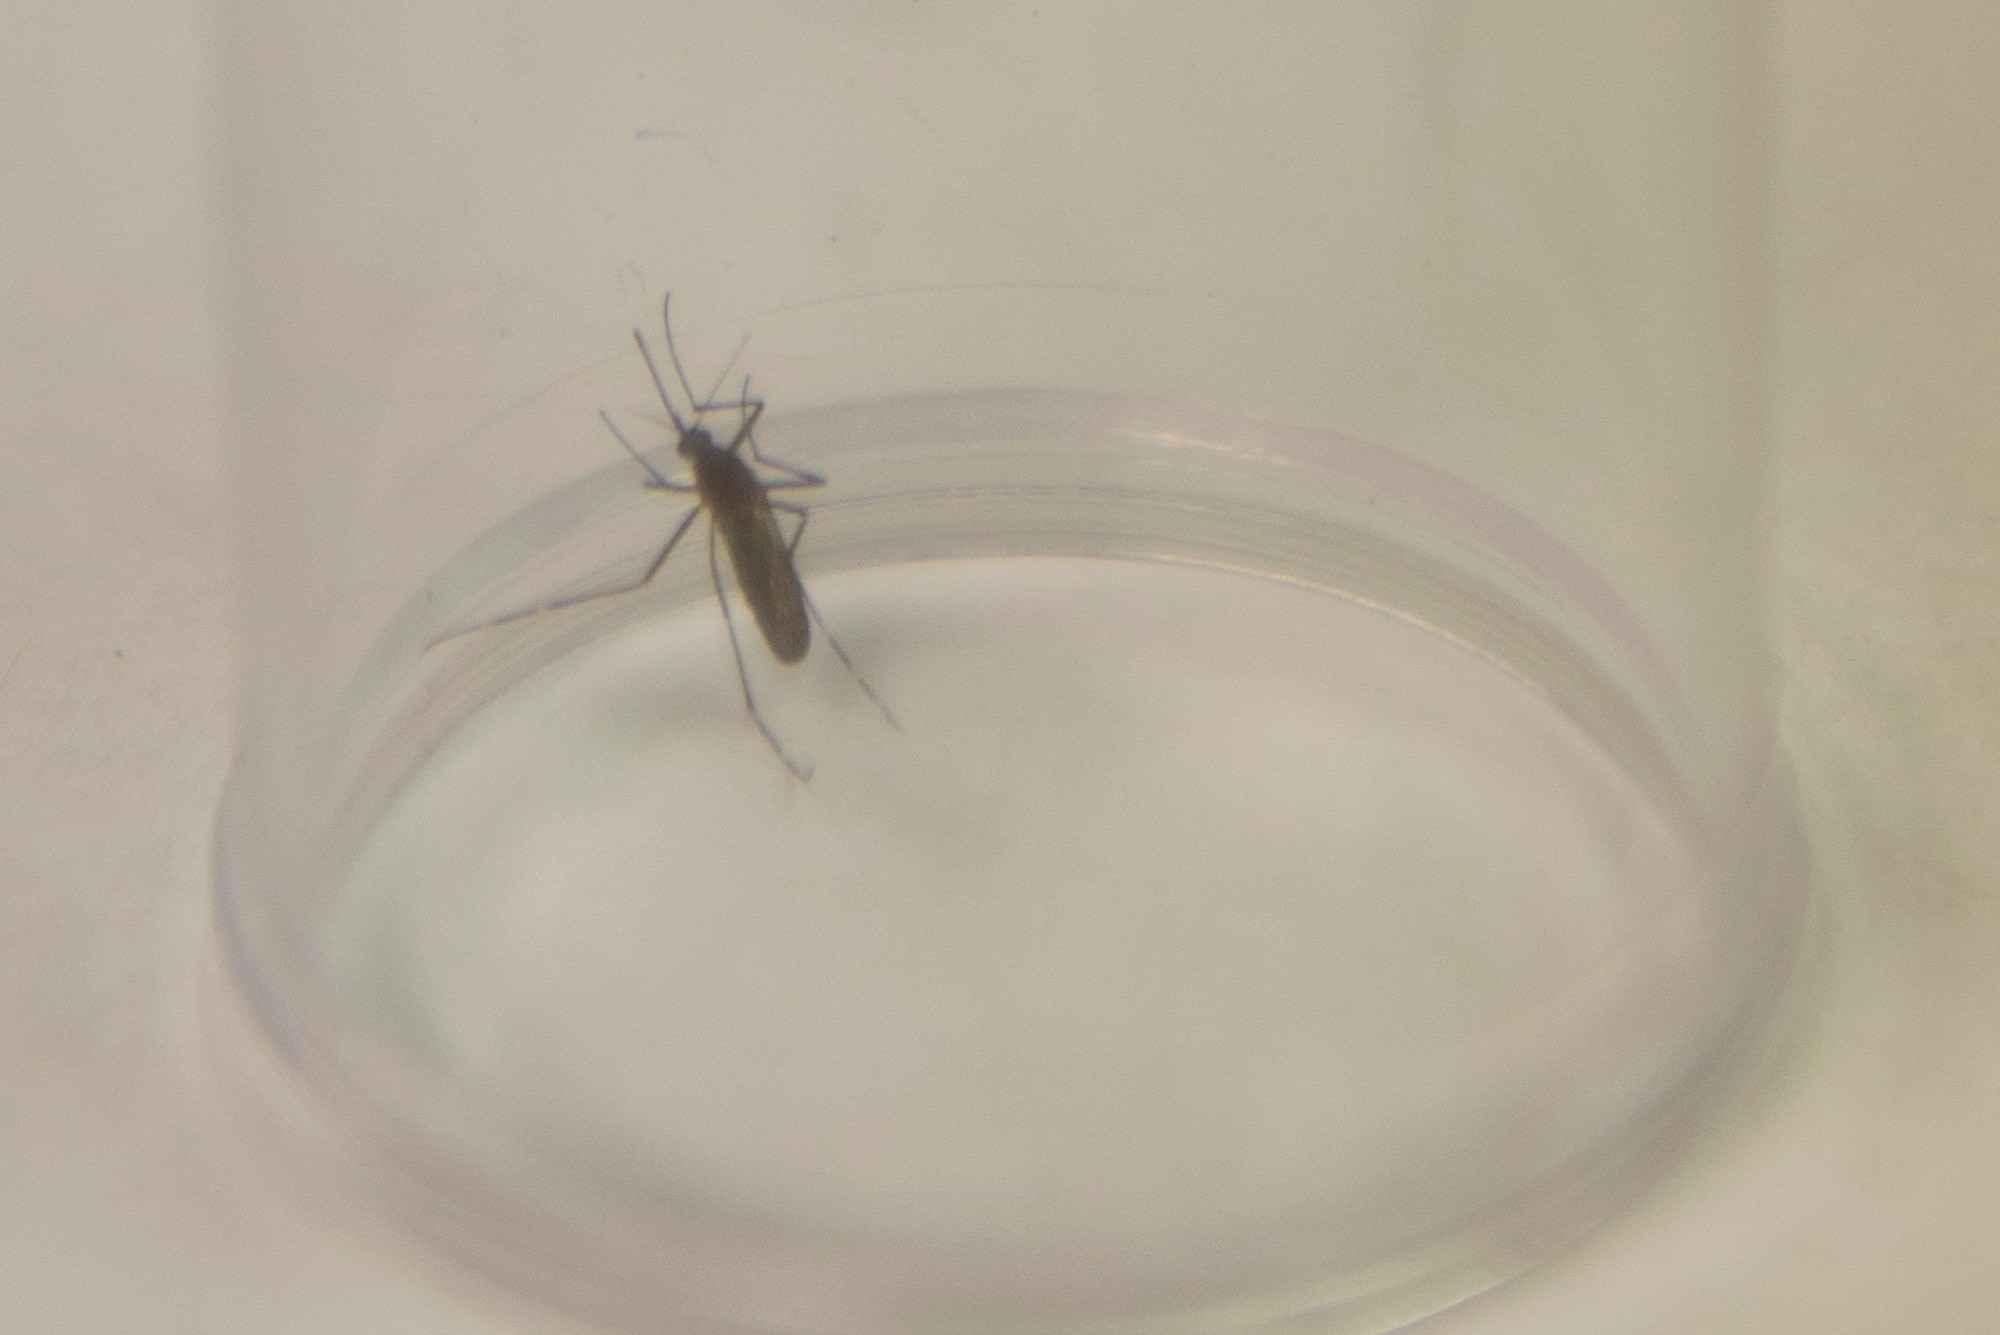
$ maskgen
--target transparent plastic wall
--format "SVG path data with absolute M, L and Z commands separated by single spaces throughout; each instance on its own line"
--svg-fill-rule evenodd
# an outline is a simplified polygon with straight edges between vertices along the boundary
M 632 1329 L 1220 1329 L 1291 1316 L 1315 1330 L 1385 1329 L 1518 1271 L 1617 1207 L 1725 1078 L 1785 975 L 1800 894 L 1764 643 L 1763 57 L 1756 8 L 1729 1 L 1295 4 L 399 4 L 223 3 L 218 13 L 243 579 L 240 762 L 219 824 L 219 922 L 251 1013 L 318 1124 L 393 1213 L 470 1262 L 551 1300 Z M 760 524 L 766 500 L 815 603 L 804 665 L 775 660 L 711 525 Z M 683 484 L 676 422 L 706 430 L 775 488 L 726 513 Z M 653 580 L 639 580 L 692 503 L 706 500 Z

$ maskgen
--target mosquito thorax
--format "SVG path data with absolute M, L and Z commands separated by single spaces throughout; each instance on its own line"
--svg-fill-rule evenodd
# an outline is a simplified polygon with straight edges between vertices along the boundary
M 719 448 L 710 432 L 703 426 L 695 426 L 687 429 L 682 434 L 676 448 L 679 455 L 687 459 L 692 460 L 704 454 L 715 451 Z

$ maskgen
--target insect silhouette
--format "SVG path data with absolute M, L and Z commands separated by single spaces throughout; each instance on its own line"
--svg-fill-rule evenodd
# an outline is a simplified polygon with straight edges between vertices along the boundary
M 823 487 L 824 477 L 762 455 L 753 434 L 765 402 L 752 396 L 747 374 L 737 400 L 702 399 L 694 394 L 676 349 L 671 325 L 669 293 L 661 305 L 666 344 L 676 379 L 689 404 L 690 418 L 680 416 L 643 331 L 635 327 L 632 334 L 678 439 L 674 448 L 691 469 L 688 481 L 669 478 L 633 445 L 606 410 L 598 414 L 625 451 L 646 471 L 645 489 L 692 496 L 693 503 L 641 575 L 631 583 L 540 603 L 449 634 L 444 639 L 603 598 L 629 594 L 645 587 L 662 569 L 699 514 L 709 514 L 708 559 L 713 587 L 724 618 L 747 713 L 775 754 L 797 779 L 809 780 L 813 770 L 787 750 L 757 705 L 717 555 L 717 538 L 726 549 L 741 592 L 772 655 L 783 665 L 799 664 L 810 650 L 812 622 L 817 622 L 829 646 L 891 727 L 901 727 L 829 630 L 798 576 L 794 556 L 809 519 L 806 507 L 770 494 Z M 725 446 L 701 420 L 709 412 L 734 409 L 739 423 Z M 746 445 L 751 459 L 783 476 L 762 478 L 742 455 Z M 781 533 L 779 512 L 798 520 L 788 539 Z

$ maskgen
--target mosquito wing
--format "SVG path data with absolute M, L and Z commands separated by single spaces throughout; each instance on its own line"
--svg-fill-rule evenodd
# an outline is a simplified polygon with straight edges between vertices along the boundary
M 796 663 L 804 658 L 810 646 L 810 629 L 802 587 L 772 510 L 759 487 L 753 503 L 712 511 L 729 553 L 740 588 L 773 655 L 782 663 Z

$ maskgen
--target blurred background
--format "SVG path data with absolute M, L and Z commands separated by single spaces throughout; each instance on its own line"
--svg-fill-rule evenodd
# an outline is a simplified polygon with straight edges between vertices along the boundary
M 2000 1328 L 2000 1004 L 2000 227 L 2000 9 L 1970 0 L 1828 0 L 1775 6 L 1778 270 L 1777 641 L 1785 672 L 1785 726 L 1814 852 L 1817 905 L 1805 979 L 1758 1094 L 1631 1210 L 1556 1263 L 1424 1326 L 1437 1334 L 1974 1331 Z M 227 521 L 212 294 L 204 11 L 189 0 L 14 3 L 0 5 L 0 1330 L 60 1332 L 566 1332 L 577 1328 L 433 1262 L 286 1169 L 282 1148 L 245 1139 L 221 1106 L 199 1049 L 212 813 L 231 752 Z

